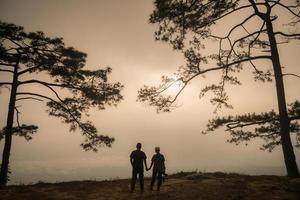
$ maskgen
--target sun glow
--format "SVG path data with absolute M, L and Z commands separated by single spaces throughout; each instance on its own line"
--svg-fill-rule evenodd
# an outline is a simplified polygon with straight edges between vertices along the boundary
M 167 90 L 166 91 L 168 94 L 173 96 L 174 95 L 175 95 L 181 90 L 182 86 L 182 82 L 180 81 L 175 81 L 171 83 L 169 84 L 171 85 L 169 85 Z

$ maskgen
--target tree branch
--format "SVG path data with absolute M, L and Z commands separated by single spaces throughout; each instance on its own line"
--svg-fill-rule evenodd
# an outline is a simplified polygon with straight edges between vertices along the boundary
M 238 121 L 234 121 L 227 124 L 226 125 L 227 128 L 226 131 L 231 130 L 238 128 L 241 128 L 254 125 L 258 125 L 263 124 L 274 121 L 279 121 L 279 118 L 271 118 L 273 119 L 268 119 L 264 120 L 251 122 L 247 123 L 245 123 Z M 291 116 L 293 117 L 289 117 L 290 122 L 291 121 L 296 120 L 300 120 L 300 116 Z
M 14 64 L 2 63 L 1 61 L 0 65 L 5 66 L 15 67 L 15 65 Z
M 245 62 L 254 60 L 263 59 L 271 59 L 271 56 L 263 55 L 265 56 L 259 56 L 251 57 L 243 59 L 230 63 L 229 63 L 225 65 L 223 65 L 219 67 L 209 68 L 201 71 L 197 73 L 185 82 L 188 82 L 193 79 L 193 78 L 197 76 L 205 73 L 210 71 L 214 71 L 222 69 L 224 69 L 233 65 L 239 64 Z
M 254 14 L 253 14 L 249 16 L 240 23 L 236 25 L 232 28 L 231 29 L 227 35 L 226 38 L 230 37 L 231 33 L 238 27 L 241 26 L 253 17 L 256 15 Z
M 298 14 L 294 12 L 291 8 L 295 8 L 295 6 L 287 6 L 279 2 L 277 4 L 286 9 L 293 15 L 297 17 L 300 17 L 299 12 Z M 272 2 L 278 2 L 276 1 L 269 1 Z
M 229 15 L 240 10 L 247 8 L 251 8 L 253 6 L 251 5 L 244 5 L 246 6 L 242 6 L 232 10 L 228 12 L 223 15 L 218 17 L 211 21 L 210 22 L 210 23 L 214 23 L 219 20 L 227 16 L 228 15 Z M 202 26 L 197 27 L 197 29 L 200 29 L 204 27 L 206 25 L 202 25 Z M 257 3 L 257 5 L 263 5 L 263 3 Z
M 224 69 L 229 67 L 233 65 L 239 64 L 240 63 L 249 61 L 253 60 L 262 59 L 271 59 L 271 56 L 258 56 L 254 57 L 251 57 L 247 58 L 234 62 L 218 67 L 210 68 L 204 70 L 197 73 L 196 73 L 192 76 L 186 80 L 181 80 L 184 84 L 182 88 L 178 91 L 173 99 L 167 102 L 171 103 L 174 103 L 180 94 L 189 82 L 195 78 L 196 77 L 200 75 L 208 72 L 213 71 Z M 157 95 L 163 93 L 166 89 L 159 91 Z M 177 80 L 179 80 L 178 78 Z
M 67 88 L 71 89 L 82 90 L 82 88 L 78 87 L 65 84 L 60 84 L 50 83 L 38 80 L 32 79 L 31 80 L 21 81 L 20 80 L 19 85 L 23 85 L 32 83 L 36 83 L 41 84 L 45 86 L 51 86 L 58 87 Z
M 264 19 L 264 14 L 260 12 L 259 13 L 258 6 L 257 8 L 258 3 L 255 3 L 254 0 L 248 0 L 251 4 L 254 10 L 255 14 L 261 18 L 262 19 Z M 263 2 L 262 5 L 265 5 Z
M 245 62 L 252 61 L 252 60 L 267 59 L 272 59 L 272 57 L 268 55 L 261 55 L 263 56 L 258 56 L 245 58 L 231 63 L 229 63 L 225 65 L 222 65 L 224 66 L 220 68 L 223 68 L 230 67 L 230 66 L 238 64 Z M 208 70 L 203 70 L 206 71 Z M 210 69 L 209 71 L 211 71 Z
M 259 121 L 251 122 L 247 123 L 243 123 L 239 121 L 237 121 L 226 124 L 227 129 L 226 130 L 226 131 L 231 130 L 237 128 L 242 128 L 247 126 L 256 125 L 263 124 L 273 121 L 277 121 L 280 119 L 273 118 L 275 119 L 270 119 Z
M 299 37 L 299 38 L 296 39 L 300 39 L 300 38 L 300 34 L 298 33 L 293 34 L 289 34 L 281 32 L 274 32 L 274 35 L 281 35 L 287 37 Z
M 4 72 L 15 73 L 13 71 L 4 69 L 0 69 L 0 72 Z
M 2 35 L 3 38 L 8 40 L 17 46 L 21 48 L 24 47 L 12 39 L 8 37 L 3 37 Z M 16 49 L 17 51 L 19 50 L 17 49 Z
M 42 99 L 31 97 L 22 97 L 24 98 L 19 98 L 15 100 L 17 101 L 30 99 L 40 101 L 44 101 Z
M 293 76 L 299 78 L 300 78 L 300 76 L 296 74 L 290 73 L 284 73 L 286 74 L 282 74 L 282 76 Z
M 292 116 L 294 117 L 289 117 L 289 119 L 290 121 L 295 120 L 300 120 L 300 116 Z
M 0 82 L 0 86 L 3 85 L 12 85 L 12 82 Z
M 16 119 L 19 129 L 21 127 L 19 121 L 19 115 L 20 113 L 17 107 L 13 108 L 16 110 Z
M 51 98 L 40 94 L 28 92 L 19 92 L 15 94 L 18 95 L 28 95 L 40 97 L 54 102 L 58 104 L 61 104 L 55 100 Z M 28 97 L 23 97 L 26 98 L 30 98 Z
M 62 108 L 68 113 L 78 126 L 84 131 L 85 131 L 86 134 L 91 135 L 82 125 L 80 121 L 78 121 L 78 119 L 73 115 L 69 109 L 70 108 L 64 107 L 66 106 L 62 104 L 64 103 L 59 103 L 59 102 L 49 97 L 39 94 L 27 92 L 20 92 L 16 94 L 17 96 L 20 95 L 28 95 L 35 96 L 49 100 L 60 106 Z M 61 102 L 63 101 L 58 97 Z
M 37 69 L 43 65 L 43 63 L 40 63 L 40 64 L 34 67 L 28 68 L 24 70 L 19 72 L 18 75 L 19 76 L 23 74 L 34 70 Z

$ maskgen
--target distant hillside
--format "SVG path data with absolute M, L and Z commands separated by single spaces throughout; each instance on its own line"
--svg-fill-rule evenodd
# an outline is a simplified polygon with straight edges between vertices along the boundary
M 290 179 L 286 177 L 274 176 L 253 176 L 234 174 L 227 174 L 219 172 L 213 173 L 188 173 L 182 172 L 170 176 L 166 179 L 160 191 L 149 191 L 149 179 L 146 179 L 145 188 L 145 192 L 141 193 L 138 186 L 133 194 L 129 193 L 130 180 L 126 179 L 107 181 L 81 181 L 57 183 L 39 183 L 34 185 L 10 186 L 0 189 L 0 200 L 64 200 L 68 199 L 77 200 L 81 199 L 94 200 L 126 200 L 131 199 L 154 200 L 278 200 L 300 200 L 300 179 Z

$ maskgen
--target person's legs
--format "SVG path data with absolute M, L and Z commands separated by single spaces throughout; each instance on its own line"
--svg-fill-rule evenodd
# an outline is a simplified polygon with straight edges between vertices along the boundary
M 162 172 L 159 172 L 157 173 L 158 179 L 157 189 L 159 192 L 160 188 L 161 184 L 162 186 Z
M 157 172 L 158 171 L 154 170 L 153 169 L 152 176 L 150 187 L 150 190 L 153 190 L 153 187 L 156 179 L 157 173 Z
M 144 191 L 144 176 L 143 171 L 140 171 L 139 174 L 140 187 L 142 192 Z
M 135 170 L 132 171 L 131 187 L 131 192 L 133 192 L 135 187 L 135 185 L 137 178 L 137 171 Z

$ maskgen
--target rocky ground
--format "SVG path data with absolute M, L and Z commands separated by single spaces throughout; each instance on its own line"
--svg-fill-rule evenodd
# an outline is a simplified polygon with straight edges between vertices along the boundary
M 81 199 L 94 200 L 126 200 L 131 199 L 154 200 L 278 200 L 300 200 L 300 179 L 291 179 L 286 177 L 272 176 L 253 176 L 234 174 L 227 174 L 219 172 L 213 173 L 186 173 L 182 172 L 169 176 L 163 184 L 161 191 L 149 191 L 149 178 L 145 183 L 146 189 L 144 193 L 141 193 L 138 186 L 133 194 L 129 193 L 130 181 L 126 179 L 109 181 L 80 181 L 57 183 L 40 183 L 32 185 L 9 186 L 4 188 L 0 188 L 0 200 L 7 200 L 77 200 Z

